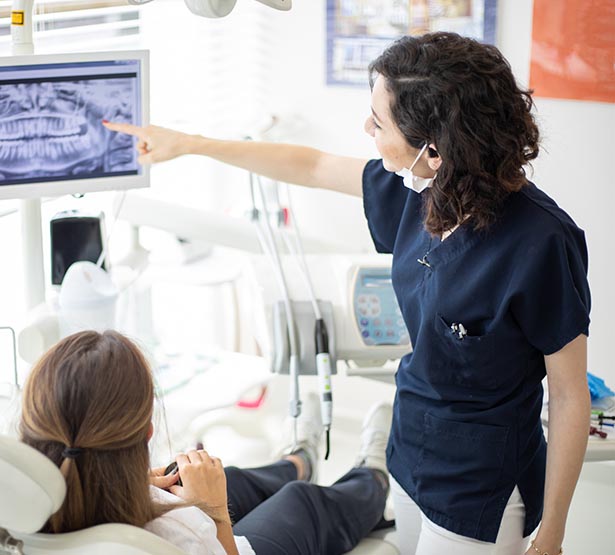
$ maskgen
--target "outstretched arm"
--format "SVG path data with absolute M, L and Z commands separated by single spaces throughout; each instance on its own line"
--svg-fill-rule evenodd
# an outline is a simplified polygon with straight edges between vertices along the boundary
M 226 141 L 207 138 L 199 135 L 191 135 L 156 126 L 139 127 L 128 124 L 104 122 L 105 127 L 112 131 L 130 134 L 138 138 L 139 163 L 150 164 L 172 159 L 185 154 L 194 154 L 207 156 L 227 164 L 239 167 L 275 180 L 305 186 L 332 190 L 356 196 L 362 196 L 362 174 L 367 160 L 330 154 L 312 148 L 296 145 L 247 141 Z

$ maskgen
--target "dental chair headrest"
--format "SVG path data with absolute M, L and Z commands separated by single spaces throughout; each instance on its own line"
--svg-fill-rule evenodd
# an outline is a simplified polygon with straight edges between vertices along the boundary
M 6 436 L 0 436 L 0 516 L 0 527 L 19 533 L 34 533 L 41 529 L 50 516 L 60 508 L 66 494 L 66 486 L 63 476 L 53 462 L 35 449 L 13 438 Z

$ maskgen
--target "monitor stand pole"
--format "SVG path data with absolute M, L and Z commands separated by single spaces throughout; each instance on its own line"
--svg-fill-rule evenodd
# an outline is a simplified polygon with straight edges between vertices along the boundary
M 20 200 L 20 208 L 22 239 L 22 252 L 25 292 L 26 311 L 31 310 L 45 301 L 45 287 L 42 236 L 41 211 L 41 198 Z M 13 0 L 11 17 L 12 55 L 30 55 L 34 53 L 33 36 L 33 12 L 34 0 Z
M 41 199 L 20 200 L 20 208 L 22 239 L 22 250 L 26 308 L 28 312 L 41 304 L 45 302 L 45 289 L 42 236 L 41 213 Z

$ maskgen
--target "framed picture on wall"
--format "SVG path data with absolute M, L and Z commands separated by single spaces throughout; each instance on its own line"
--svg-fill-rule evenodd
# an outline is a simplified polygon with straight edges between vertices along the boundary
M 327 85 L 367 86 L 367 70 L 369 62 L 376 57 L 394 40 L 404 35 L 417 35 L 435 31 L 451 31 L 489 43 L 495 43 L 497 0 L 327 0 Z

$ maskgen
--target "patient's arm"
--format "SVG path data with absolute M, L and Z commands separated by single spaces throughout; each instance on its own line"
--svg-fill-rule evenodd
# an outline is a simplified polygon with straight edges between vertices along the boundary
M 216 521 L 217 533 L 217 539 L 222 545 L 228 555 L 240 555 L 236 545 L 233 533 L 232 526 L 230 519 L 226 522 L 220 522 Z
M 233 534 L 231 520 L 228 509 L 226 477 L 222 463 L 218 458 L 210 457 L 205 450 L 193 451 L 178 455 L 176 459 L 183 486 L 174 485 L 170 489 L 171 493 L 182 498 L 198 507 L 214 520 L 217 530 L 217 539 L 222 545 L 228 555 L 239 555 Z

